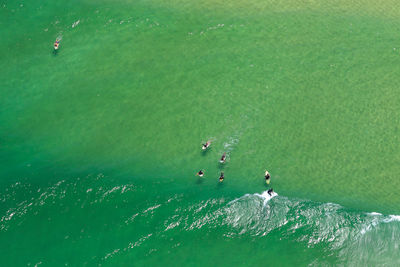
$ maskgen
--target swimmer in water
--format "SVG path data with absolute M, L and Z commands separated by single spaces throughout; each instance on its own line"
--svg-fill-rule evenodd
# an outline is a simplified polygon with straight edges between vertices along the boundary
M 220 183 L 221 182 L 223 182 L 224 178 L 224 174 L 222 171 L 219 178 Z
M 202 145 L 202 149 L 205 150 L 210 146 L 211 142 L 212 141 L 207 141 L 206 143 Z
M 271 177 L 268 171 L 265 171 L 265 179 L 267 184 L 271 183 L 270 182 L 270 177 Z
M 225 163 L 226 159 L 226 152 L 224 152 L 220 160 L 220 163 Z
M 203 169 L 202 171 L 201 169 L 196 175 L 200 176 L 198 177 L 203 177 L 204 173 Z
M 267 191 L 267 193 L 270 195 L 268 196 L 272 196 L 272 192 L 273 194 L 274 192 L 272 188 Z
M 60 40 L 57 39 L 54 44 L 54 49 L 57 50 L 59 48 Z

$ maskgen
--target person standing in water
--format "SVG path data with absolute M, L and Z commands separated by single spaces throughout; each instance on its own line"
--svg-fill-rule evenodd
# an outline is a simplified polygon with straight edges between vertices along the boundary
M 226 152 L 224 152 L 220 160 L 220 163 L 223 163 L 221 164 L 225 163 L 226 159 Z
M 204 144 L 202 144 L 202 149 L 205 150 L 210 146 L 211 142 L 212 141 L 208 141 Z
M 224 178 L 224 172 L 221 172 L 219 179 L 220 182 L 223 182 Z
M 265 179 L 267 184 L 271 183 L 270 182 L 270 177 L 271 177 L 268 171 L 265 171 Z
M 203 177 L 204 173 L 203 169 L 202 171 L 201 169 L 196 175 L 200 176 L 198 177 Z

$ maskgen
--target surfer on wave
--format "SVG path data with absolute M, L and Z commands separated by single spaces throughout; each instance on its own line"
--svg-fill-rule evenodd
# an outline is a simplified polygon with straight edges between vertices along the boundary
M 274 192 L 272 188 L 267 191 L 267 192 L 269 196 L 273 196 L 272 195 Z

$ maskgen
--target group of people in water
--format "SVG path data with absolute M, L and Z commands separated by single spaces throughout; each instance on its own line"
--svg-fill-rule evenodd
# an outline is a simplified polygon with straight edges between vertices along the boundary
M 61 38 L 57 38 L 55 42 L 54 43 L 54 49 L 55 51 L 59 49 Z M 204 144 L 202 144 L 202 150 L 206 150 L 210 147 L 211 143 L 210 139 L 209 141 L 208 141 Z M 268 185 L 270 183 L 270 179 L 271 177 L 268 171 L 265 171 L 265 180 Z M 224 152 L 220 159 L 219 163 L 224 164 L 226 161 L 226 152 Z M 219 179 L 219 182 L 223 182 L 224 180 L 224 172 L 221 171 Z M 203 177 L 204 175 L 204 170 L 200 170 L 196 175 L 200 176 L 198 177 Z M 267 191 L 270 196 L 272 195 L 273 191 L 273 189 L 272 188 Z
M 264 176 L 267 185 L 268 184 L 270 183 L 271 176 L 267 170 L 266 169 Z M 202 149 L 203 151 L 207 150 L 210 146 L 211 145 L 211 141 L 208 141 L 204 144 L 202 144 Z M 220 159 L 219 163 L 224 164 L 226 161 L 226 152 L 224 152 Z M 224 180 L 224 172 L 221 171 L 219 179 L 219 182 L 223 182 Z M 204 170 L 200 170 L 196 175 L 200 177 L 203 177 L 205 173 Z M 272 188 L 270 188 L 267 192 L 271 197 L 273 192 L 274 192 Z

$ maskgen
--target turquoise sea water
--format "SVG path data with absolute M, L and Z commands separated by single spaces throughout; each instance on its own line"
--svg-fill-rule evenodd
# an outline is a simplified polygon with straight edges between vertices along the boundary
M 400 78 L 398 34 L 400 27 L 397 2 L 387 1 L 378 4 L 368 0 L 357 2 L 331 1 L 323 5 L 311 2 L 241 1 L 168 1 L 148 1 L 1 2 L 0 14 L 0 266 L 136 266 L 229 265 L 250 266 L 271 265 L 286 266 L 299 265 L 392 266 L 400 264 L 398 249 L 400 233 L 399 131 L 398 86 Z M 266 168 L 272 174 L 271 185 L 279 195 L 269 200 L 263 175 Z M 200 150 L 201 143 L 213 139 L 211 149 L 205 153 Z M 227 151 L 228 162 L 222 167 L 217 160 Z M 60 49 L 54 54 L 52 43 L 61 37 Z M 200 169 L 205 169 L 205 177 L 201 179 L 193 175 Z M 224 184 L 218 183 L 219 171 L 225 171 Z
M 295 264 L 317 266 L 345 265 L 350 266 L 372 265 L 376 266 L 399 265 L 398 251 L 400 236 L 400 217 L 352 210 L 333 203 L 322 203 L 281 196 L 270 199 L 266 193 L 241 195 L 228 189 L 230 183 L 214 186 L 203 186 L 200 182 L 195 186 L 178 186 L 170 182 L 144 182 L 140 180 L 128 181 L 120 177 L 108 177 L 102 174 L 66 179 L 40 186 L 22 182 L 16 183 L 2 191 L 2 206 L 10 207 L 1 218 L 1 229 L 2 266 L 42 265 L 47 266 L 97 266 L 144 266 L 222 265 L 255 266 L 266 265 L 291 266 Z

